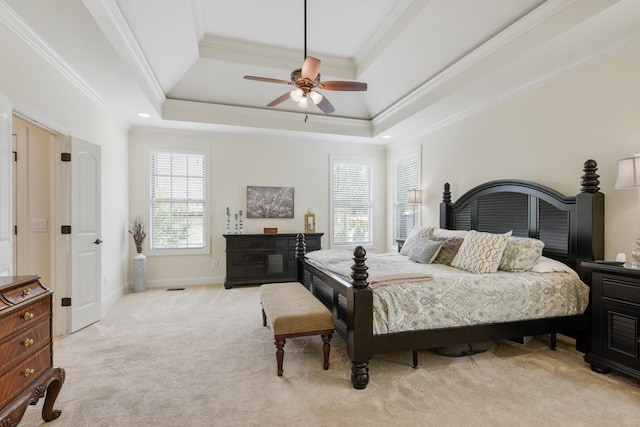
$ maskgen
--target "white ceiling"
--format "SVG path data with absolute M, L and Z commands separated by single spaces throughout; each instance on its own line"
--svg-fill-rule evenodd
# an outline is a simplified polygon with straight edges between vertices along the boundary
M 244 74 L 287 80 L 292 70 L 301 67 L 304 57 L 304 0 L 0 0 L 0 20 L 11 27 L 112 115 L 132 125 L 183 128 L 269 133 L 289 131 L 367 142 L 383 142 L 381 135 L 390 134 L 394 140 L 416 137 L 439 126 L 624 49 L 640 44 L 640 0 L 307 0 L 307 53 L 322 60 L 322 80 L 354 80 L 368 82 L 368 92 L 323 91 L 337 110 L 329 116 L 312 106 L 302 111 L 290 100 L 270 109 L 264 105 L 289 90 L 292 86 L 244 80 Z M 138 111 L 152 114 L 147 120 L 137 117 Z

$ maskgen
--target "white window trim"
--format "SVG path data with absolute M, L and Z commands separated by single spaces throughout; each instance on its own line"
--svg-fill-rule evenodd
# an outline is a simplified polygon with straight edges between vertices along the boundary
M 375 167 L 376 163 L 374 158 L 370 157 L 336 156 L 331 155 L 329 165 L 329 214 L 330 218 L 329 225 L 329 244 L 330 248 L 354 248 L 357 246 L 362 246 L 369 249 L 374 248 L 374 234 L 375 226 L 374 219 L 375 193 L 374 188 L 376 169 Z M 371 234 L 369 243 L 356 242 L 342 243 L 338 243 L 334 242 L 334 213 L 333 186 L 334 182 L 333 173 L 333 167 L 335 162 L 343 162 L 367 164 L 371 166 L 371 219 Z
M 210 180 L 211 174 L 211 157 L 209 149 L 199 147 L 178 149 L 167 146 L 147 146 L 145 150 L 146 168 L 145 179 L 147 180 L 146 185 L 147 190 L 146 195 L 146 204 L 145 208 L 149 222 L 148 233 L 152 232 L 151 227 L 151 153 L 157 151 L 181 153 L 203 153 L 205 157 L 205 225 L 204 248 L 164 249 L 152 249 L 150 243 L 145 253 L 146 256 L 177 256 L 200 255 L 209 255 L 211 252 L 211 228 L 212 230 L 211 217 L 212 193 L 211 189 L 212 185 Z M 149 234 L 149 240 L 152 236 Z

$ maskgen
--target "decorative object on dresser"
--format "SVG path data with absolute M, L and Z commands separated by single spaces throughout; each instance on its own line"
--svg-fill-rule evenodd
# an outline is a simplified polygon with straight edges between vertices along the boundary
M 263 234 L 224 235 L 226 242 L 226 277 L 224 287 L 229 289 L 236 285 L 262 284 L 267 283 L 295 281 L 297 276 L 297 267 L 295 255 L 297 233 L 267 233 Z M 310 233 L 305 235 L 307 251 L 311 251 L 321 249 L 321 236 L 325 233 Z
M 592 370 L 599 373 L 607 373 L 612 369 L 640 380 L 640 269 L 629 268 L 614 262 L 583 262 L 582 267 L 588 270 L 591 276 L 591 350 L 585 354 L 584 360 L 591 365 Z
M 40 398 L 45 398 L 41 417 L 46 421 L 52 421 L 60 416 L 60 410 L 54 410 L 53 406 L 65 379 L 65 370 L 53 364 L 52 317 L 53 292 L 42 285 L 38 276 L 9 276 L 0 278 L 0 426 L 16 426 L 21 420 L 28 405 L 37 403 Z
M 305 214 L 304 225 L 304 232 L 307 233 L 315 233 L 316 224 L 315 219 L 315 214 L 309 209 L 307 213 Z
M 317 262 L 324 252 L 318 252 L 308 260 L 301 248 L 296 252 L 300 263 L 298 280 L 329 308 L 334 316 L 335 329 L 346 341 L 348 354 L 352 362 L 351 377 L 354 388 L 363 390 L 369 382 L 369 362 L 375 354 L 404 351 L 429 349 L 544 334 L 550 334 L 551 348 L 555 347 L 556 332 L 575 334 L 577 348 L 582 351 L 588 343 L 588 325 L 587 300 L 566 302 L 577 309 L 546 317 L 534 316 L 495 322 L 466 323 L 448 327 L 430 323 L 426 316 L 413 318 L 411 322 L 395 322 L 400 327 L 387 332 L 377 319 L 396 314 L 413 316 L 415 304 L 405 304 L 410 310 L 385 310 L 379 303 L 382 292 L 375 286 L 366 259 L 366 251 L 360 246 L 339 265 L 345 268 L 349 259 L 353 259 L 350 273 L 343 268 L 337 273 Z M 487 233 L 503 234 L 511 231 L 513 236 L 540 240 L 544 245 L 540 259 L 544 258 L 545 272 L 564 270 L 562 279 L 588 298 L 588 291 L 575 272 L 581 272 L 580 263 L 604 257 L 604 194 L 600 192 L 596 161 L 588 160 L 584 164 L 580 192 L 574 196 L 566 196 L 541 184 L 520 180 L 501 180 L 486 182 L 470 189 L 453 203 L 449 184 L 445 184 L 440 211 L 439 237 L 445 237 L 443 247 L 446 242 L 465 241 L 457 235 L 467 236 L 471 230 Z M 398 276 L 408 272 L 398 267 L 397 271 L 385 271 L 376 278 Z M 532 273 L 507 272 L 512 278 L 501 276 L 505 284 L 516 280 L 516 275 L 524 275 Z M 408 237 L 403 246 L 399 256 L 413 247 Z M 423 313 L 428 315 L 432 298 L 425 298 Z M 418 329 L 404 329 L 405 325 L 415 324 L 427 322 Z M 440 257 L 444 251 L 442 247 L 434 263 L 442 264 Z M 429 287 L 413 285 L 417 291 Z M 379 332 L 374 333 L 374 321 Z M 389 256 L 385 263 L 392 264 Z M 413 295 L 413 291 L 400 294 Z M 568 296 L 579 292 L 567 292 Z
M 640 154 L 637 154 L 633 157 L 619 160 L 618 167 L 618 173 L 616 182 L 614 186 L 615 189 L 621 189 L 638 188 L 638 197 L 640 201 Z M 636 267 L 640 267 L 640 236 L 635 241 L 637 247 L 632 252 L 632 259 L 633 257 L 632 265 Z

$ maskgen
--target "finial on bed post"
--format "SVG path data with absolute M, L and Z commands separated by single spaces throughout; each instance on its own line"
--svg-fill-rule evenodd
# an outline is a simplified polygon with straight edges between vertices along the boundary
M 354 258 L 353 256 L 354 263 L 351 267 L 352 272 L 351 274 L 352 282 L 352 286 L 356 289 L 363 289 L 367 288 L 368 284 L 368 274 L 367 272 L 368 268 L 365 264 L 366 258 L 366 250 L 361 246 L 357 246 L 354 251 Z
M 445 183 L 444 186 L 443 199 L 443 203 L 450 204 L 451 202 L 451 198 L 450 185 L 449 183 Z
M 295 256 L 295 258 L 304 258 L 304 257 L 306 253 L 306 247 L 305 238 L 304 234 L 300 233 L 298 233 L 296 237 Z
M 592 193 L 596 193 L 600 190 L 599 185 L 599 178 L 600 176 L 596 173 L 597 169 L 597 162 L 589 158 L 584 164 L 583 172 L 584 170 L 585 174 L 580 178 L 582 179 L 581 184 L 582 185 L 581 192 Z

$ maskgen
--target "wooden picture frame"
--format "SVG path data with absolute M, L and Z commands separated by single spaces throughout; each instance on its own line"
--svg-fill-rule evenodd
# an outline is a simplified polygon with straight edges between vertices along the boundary
M 305 233 L 315 233 L 315 227 L 316 229 L 315 220 L 315 214 L 310 212 L 308 212 L 304 217 L 304 229 Z

